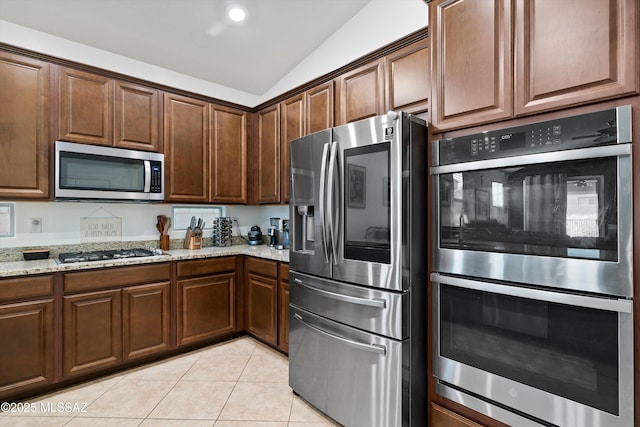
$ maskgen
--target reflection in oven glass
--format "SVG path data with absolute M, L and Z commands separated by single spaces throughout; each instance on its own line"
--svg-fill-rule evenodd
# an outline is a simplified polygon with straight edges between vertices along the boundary
M 534 300 L 442 285 L 441 291 L 440 355 L 477 368 L 617 415 L 618 411 L 618 370 L 617 313 L 593 309 Z
M 440 243 L 442 248 L 474 250 L 571 258 L 582 258 L 613 261 L 618 261 L 617 163 L 615 157 L 530 165 L 440 175 Z

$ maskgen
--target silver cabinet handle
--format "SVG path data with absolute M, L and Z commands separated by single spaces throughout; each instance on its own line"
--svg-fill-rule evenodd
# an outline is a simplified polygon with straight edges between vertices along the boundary
M 354 304 L 375 307 L 385 309 L 386 307 L 386 300 L 373 298 L 375 299 L 350 296 L 333 292 L 320 289 L 307 284 L 297 278 L 294 278 L 294 282 L 310 290 L 311 291 L 333 299 Z
M 556 303 L 623 313 L 632 313 L 632 301 L 624 299 L 613 299 L 592 297 L 535 289 L 504 285 L 467 279 L 456 277 L 445 276 L 437 273 L 431 273 L 431 280 L 432 282 L 464 288 L 495 293 L 504 295 Z
M 306 327 L 322 335 L 352 347 L 363 350 L 379 354 L 386 355 L 386 346 L 375 344 L 362 343 L 349 339 L 338 336 L 325 331 L 317 327 L 311 325 L 304 321 L 304 319 L 298 314 L 294 312 L 294 317 L 301 323 Z

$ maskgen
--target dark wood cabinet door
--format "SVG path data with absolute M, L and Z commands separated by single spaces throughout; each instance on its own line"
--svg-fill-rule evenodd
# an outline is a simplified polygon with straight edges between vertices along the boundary
M 508 118 L 512 116 L 513 90 L 512 37 L 511 0 L 466 1 L 462 0 L 437 0 L 429 4 L 430 23 L 429 30 L 433 60 L 431 76 L 432 81 L 431 118 L 435 131 L 463 127 Z
M 246 314 L 245 312 L 246 328 L 249 333 L 276 347 L 277 345 L 277 279 L 259 275 L 249 272 L 247 275 Z
M 177 335 L 178 345 L 182 345 L 217 337 L 234 332 L 236 328 L 235 300 L 236 296 L 236 273 L 229 273 L 179 280 L 177 295 L 177 317 L 178 322 Z
M 281 196 L 280 188 L 281 184 L 280 158 L 281 154 L 280 129 L 280 105 L 278 104 L 257 112 L 257 116 L 255 144 L 255 160 L 250 162 L 252 170 L 255 175 L 254 181 L 255 185 L 255 200 L 257 204 L 275 203 L 279 203 Z
M 63 376 L 68 377 L 95 371 L 118 364 L 122 358 L 121 289 L 116 290 L 86 293 L 70 296 L 65 296 L 63 300 L 63 327 L 64 331 L 63 352 Z
M 68 68 L 59 67 L 59 106 L 58 139 L 84 143 L 111 146 L 113 141 L 113 107 L 114 101 L 113 80 L 107 77 Z
M 54 382 L 54 304 L 52 299 L 24 303 L 0 305 L 0 340 L 1 344 L 0 359 L 0 398 L 39 387 Z
M 640 27 L 637 16 L 639 4 L 637 0 L 586 0 L 578 2 L 564 1 L 517 0 L 515 8 L 515 97 L 514 106 L 516 115 L 554 109 L 638 92 L 640 83 L 639 72 L 638 45 L 640 41 Z
M 305 92 L 306 116 L 306 125 L 305 134 L 309 134 L 332 127 L 334 123 L 334 82 L 332 81 L 317 86 Z
M 432 402 L 431 405 L 430 427 L 483 427 L 482 425 L 472 421 L 458 414 Z
M 0 51 L 0 198 L 49 198 L 49 115 L 50 67 L 47 63 Z
M 170 348 L 170 282 L 146 284 L 126 288 L 122 290 L 123 352 L 123 358 L 126 360 L 161 352 Z
M 126 82 L 116 81 L 115 88 L 114 146 L 122 148 L 150 151 L 161 152 L 162 148 L 160 142 L 160 94 L 158 90 Z
M 431 89 L 430 80 L 430 55 L 428 39 L 424 39 L 388 55 L 386 59 L 385 71 L 387 75 L 386 80 L 386 97 L 388 104 L 387 110 L 404 111 L 414 114 L 418 114 L 428 110 Z
M 281 156 L 281 195 L 281 203 L 288 203 L 290 195 L 290 183 L 289 179 L 290 171 L 289 144 L 291 140 L 301 137 L 305 134 L 305 99 L 304 92 L 293 97 L 281 102 Z
M 278 287 L 278 348 L 288 354 L 289 348 L 289 265 L 282 262 L 279 266 Z
M 367 118 L 379 115 L 384 114 L 385 103 L 384 90 L 384 60 L 380 59 L 339 76 L 336 80 L 336 124 L 340 125 Z
M 165 158 L 165 200 L 172 202 L 207 202 L 209 198 L 209 156 L 208 133 L 208 104 L 191 98 L 165 93 L 164 98 L 164 136 Z
M 247 112 L 223 107 L 211 104 L 210 109 L 210 129 L 211 135 L 210 139 L 211 171 L 211 201 L 222 203 L 247 203 Z

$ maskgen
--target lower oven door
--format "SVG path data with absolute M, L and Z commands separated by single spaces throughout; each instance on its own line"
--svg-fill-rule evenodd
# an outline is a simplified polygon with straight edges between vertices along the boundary
M 407 345 L 407 341 L 397 341 L 361 331 L 321 317 L 294 306 L 290 306 L 289 384 L 294 391 L 323 412 L 345 426 L 387 426 L 391 427 L 405 425 L 402 419 L 402 393 L 403 387 L 402 364 L 403 346 Z
M 483 403 L 474 409 L 501 420 L 495 414 L 506 409 L 519 416 L 547 425 L 578 427 L 633 426 L 634 409 L 632 300 L 570 294 L 434 274 L 431 278 L 434 285 L 434 374 L 438 381 L 438 389 L 450 390 L 449 397 L 466 396 Z M 513 417 L 502 421 L 513 424 Z

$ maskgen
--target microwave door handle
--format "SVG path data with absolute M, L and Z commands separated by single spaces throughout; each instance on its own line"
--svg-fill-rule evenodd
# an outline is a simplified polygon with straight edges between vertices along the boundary
M 593 297 L 534 289 L 515 286 L 511 286 L 456 277 L 446 276 L 436 273 L 432 273 L 430 278 L 432 282 L 469 289 L 517 297 L 581 307 L 624 313 L 632 313 L 632 301 L 624 299 L 614 299 Z
M 340 177 L 336 178 L 336 169 L 337 149 L 338 145 L 337 142 L 331 142 L 331 150 L 329 160 L 329 183 L 327 199 L 327 206 L 329 222 L 329 232 L 331 240 L 331 246 L 333 261 L 334 265 L 338 265 L 338 253 L 336 241 L 337 240 L 336 233 L 336 222 L 333 221 L 338 214 L 338 207 L 334 207 L 334 190 L 340 186 Z
M 323 149 L 321 163 L 319 198 L 319 208 L 322 237 L 322 245 L 324 256 L 324 262 L 329 264 L 329 242 L 326 217 L 326 204 L 325 189 L 327 182 L 327 161 L 329 150 L 329 143 L 325 143 Z
M 144 193 L 150 193 L 151 177 L 151 165 L 149 160 L 144 160 Z

